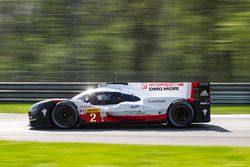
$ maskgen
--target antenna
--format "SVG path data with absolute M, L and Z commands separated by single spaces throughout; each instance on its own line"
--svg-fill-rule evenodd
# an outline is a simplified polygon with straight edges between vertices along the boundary
M 115 77 L 115 81 L 111 82 L 107 82 L 107 84 L 115 84 L 128 85 L 128 83 L 124 82 L 119 82 L 118 79 L 118 72 L 113 72 L 113 73 Z
M 115 78 L 115 82 L 118 82 L 118 72 L 114 72 Z

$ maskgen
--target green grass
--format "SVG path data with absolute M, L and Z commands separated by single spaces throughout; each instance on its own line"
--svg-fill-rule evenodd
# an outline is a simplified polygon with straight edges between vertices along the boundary
M 32 104 L 0 104 L 0 113 L 27 113 L 29 109 Z
M 214 114 L 250 114 L 250 106 L 212 106 L 211 109 L 211 113 Z M 28 111 L 28 110 L 32 104 L 0 104 L 0 113 L 27 113 Z
M 250 114 L 250 106 L 212 106 L 211 109 L 211 113 L 214 114 Z
M 30 166 L 43 167 L 79 166 L 98 167 L 126 167 L 130 166 L 132 167 L 147 166 L 164 167 L 168 166 L 175 167 L 192 167 L 196 166 L 209 167 L 249 167 L 250 161 L 250 148 L 230 147 L 205 147 L 201 146 L 197 147 L 193 146 L 154 146 L 132 145 L 93 144 L 89 144 L 83 143 L 79 144 L 75 143 L 46 143 L 24 142 L 20 142 L 0 141 L 0 167 L 10 167 L 21 166 L 26 167 Z

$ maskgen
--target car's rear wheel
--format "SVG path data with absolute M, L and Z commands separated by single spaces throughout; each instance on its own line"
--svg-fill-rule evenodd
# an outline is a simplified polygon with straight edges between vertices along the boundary
M 176 127 L 180 127 L 180 128 L 189 126 L 192 122 L 194 118 L 194 110 L 190 103 L 184 100 L 180 101 L 173 103 L 170 107 L 168 111 L 168 120 L 170 123 L 170 124 L 175 126 Z
M 57 103 L 53 110 L 51 114 L 52 121 L 56 127 L 67 129 L 65 128 L 71 128 L 75 126 L 78 120 L 79 115 L 77 110 L 75 106 L 70 102 L 65 101 L 63 102 Z

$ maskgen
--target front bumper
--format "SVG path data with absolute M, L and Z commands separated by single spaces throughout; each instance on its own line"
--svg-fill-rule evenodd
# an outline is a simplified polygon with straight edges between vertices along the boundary
M 47 127 L 52 127 L 51 121 L 47 118 L 43 118 L 38 115 L 35 115 L 31 112 L 28 113 L 29 119 L 29 126 L 32 127 L 36 128 Z
M 28 113 L 29 121 L 29 126 L 32 127 L 52 127 L 52 122 L 50 118 L 51 112 L 56 103 L 57 102 L 46 100 L 48 101 L 42 101 L 35 104 L 31 107 Z

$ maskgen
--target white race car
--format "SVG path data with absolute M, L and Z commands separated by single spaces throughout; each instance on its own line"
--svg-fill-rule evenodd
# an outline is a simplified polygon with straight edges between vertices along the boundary
M 134 123 L 157 122 L 162 123 L 167 122 L 177 127 L 185 127 L 189 125 L 193 122 L 210 122 L 210 88 L 209 83 L 187 82 L 158 82 L 156 83 L 111 83 L 101 84 L 96 88 L 84 91 L 71 99 L 52 99 L 39 102 L 31 106 L 29 113 L 29 121 L 31 127 L 48 127 L 71 128 L 77 125 L 105 123 Z

